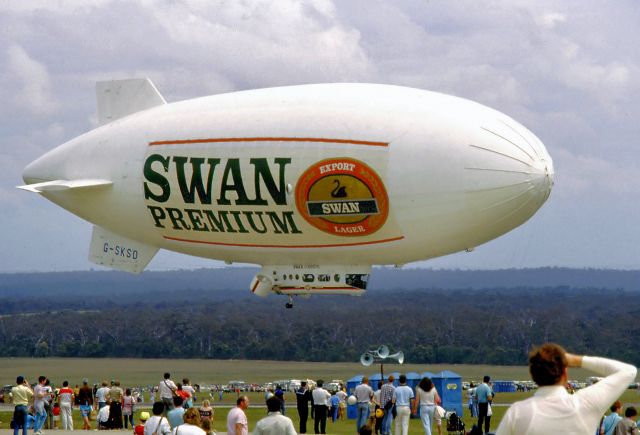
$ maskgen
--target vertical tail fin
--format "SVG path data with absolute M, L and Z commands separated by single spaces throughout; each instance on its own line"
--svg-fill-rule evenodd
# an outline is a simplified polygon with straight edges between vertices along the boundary
M 101 125 L 106 124 L 115 120 L 134 113 L 160 105 L 166 104 L 165 100 L 153 84 L 147 77 L 143 79 L 132 79 L 97 82 L 96 87 L 98 118 Z

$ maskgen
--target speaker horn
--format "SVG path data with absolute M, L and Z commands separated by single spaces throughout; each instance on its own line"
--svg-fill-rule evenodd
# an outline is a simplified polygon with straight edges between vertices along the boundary
M 388 357 L 390 352 L 388 347 L 385 345 L 383 345 L 379 347 L 376 352 L 378 357 L 382 359 L 384 359 Z
M 403 364 L 404 360 L 404 353 L 401 351 L 400 351 L 396 353 L 388 356 L 389 359 L 392 359 L 396 360 L 399 364 Z
M 371 366 L 374 362 L 374 356 L 370 353 L 366 352 L 368 353 L 363 353 L 360 358 L 360 361 L 363 366 Z

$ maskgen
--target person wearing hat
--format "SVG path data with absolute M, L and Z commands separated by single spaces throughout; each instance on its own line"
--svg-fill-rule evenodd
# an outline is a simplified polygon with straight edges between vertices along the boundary
M 150 416 L 149 412 L 145 411 L 144 411 L 140 413 L 139 418 L 139 424 L 135 426 L 134 431 L 134 435 L 144 435 L 145 424 L 146 422 L 150 417 Z
M 91 425 L 89 420 L 90 414 L 93 408 L 93 392 L 92 388 L 88 384 L 88 379 L 84 377 L 82 387 L 80 387 L 78 394 L 78 399 L 79 406 L 83 420 L 83 430 L 91 430 Z

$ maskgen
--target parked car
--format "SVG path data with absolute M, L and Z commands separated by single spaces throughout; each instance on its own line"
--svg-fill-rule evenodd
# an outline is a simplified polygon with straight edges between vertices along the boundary
M 8 403 L 10 402 L 9 398 L 9 394 L 13 386 L 9 385 L 5 385 L 0 392 L 0 403 Z

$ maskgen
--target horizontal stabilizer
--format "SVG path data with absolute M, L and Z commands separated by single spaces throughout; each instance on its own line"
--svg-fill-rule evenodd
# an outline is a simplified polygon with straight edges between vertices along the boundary
M 153 84 L 147 77 L 143 79 L 132 79 L 105 81 L 96 83 L 96 90 L 98 119 L 101 126 L 118 119 L 140 111 L 160 105 L 166 104 L 165 100 Z
M 53 191 L 62 191 L 72 189 L 89 188 L 102 187 L 112 185 L 112 181 L 103 179 L 80 179 L 78 180 L 57 180 L 39 183 L 17 186 L 17 188 L 33 192 L 39 193 Z
M 141 273 L 147 265 L 156 254 L 159 248 L 139 242 L 111 232 L 98 226 L 94 226 L 90 248 L 89 259 L 93 263 L 114 269 L 134 273 Z

